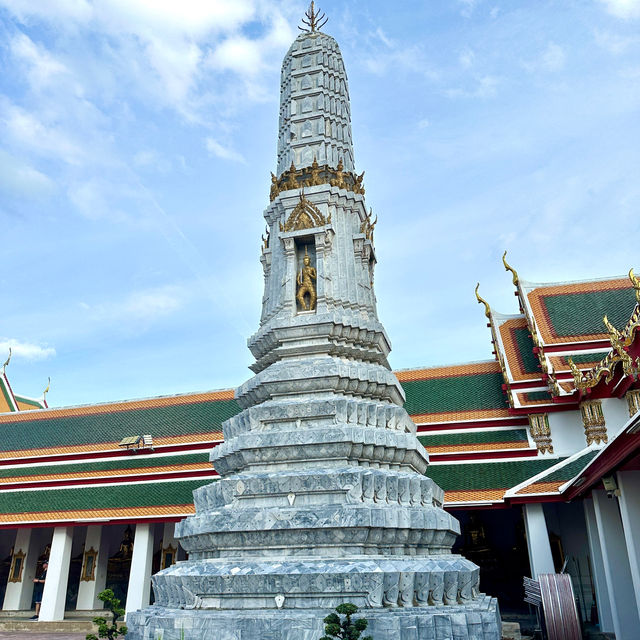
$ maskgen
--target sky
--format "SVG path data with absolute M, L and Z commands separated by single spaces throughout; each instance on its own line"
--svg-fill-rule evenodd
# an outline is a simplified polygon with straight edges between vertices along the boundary
M 14 357 L 7 370 L 15 393 L 39 397 L 51 376 L 51 407 L 235 387 L 250 376 L 246 339 L 258 328 L 263 279 L 259 257 L 271 172 L 275 171 L 280 65 L 308 3 L 289 0 L 0 0 L 0 217 L 3 233 L 0 277 L 4 299 L 0 339 L 1 359 L 12 345 Z M 640 0 L 325 0 L 318 3 L 330 20 L 322 30 L 337 38 L 349 77 L 356 169 L 365 172 L 366 201 L 379 218 L 376 233 L 378 311 L 393 344 L 390 362 L 397 369 L 491 359 L 492 346 L 482 307 L 474 299 L 475 284 L 497 312 L 518 313 L 513 285 L 501 262 L 503 250 L 524 281 L 551 282 L 621 275 L 638 266 L 640 175 Z

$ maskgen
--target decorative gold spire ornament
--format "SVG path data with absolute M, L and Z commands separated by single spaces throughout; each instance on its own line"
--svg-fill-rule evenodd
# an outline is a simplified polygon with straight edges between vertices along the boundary
M 46 401 L 46 396 L 50 389 L 50 384 L 51 380 L 49 376 L 48 379 L 48 383 L 44 391 L 43 392 L 43 401 Z
M 485 307 L 485 315 L 489 320 L 491 317 L 491 311 L 490 306 L 487 301 L 480 296 L 478 291 L 479 289 L 479 282 L 478 282 L 475 289 L 475 293 L 477 300 L 477 302 L 483 304 Z
M 634 289 L 637 301 L 640 305 L 640 279 L 635 275 L 632 267 L 629 272 L 629 279 L 630 279 Z
M 305 18 L 302 18 L 302 22 L 305 27 L 298 26 L 298 29 L 304 32 L 313 32 L 318 31 L 327 23 L 328 19 L 324 13 L 321 14 L 320 10 L 316 11 L 315 12 L 314 1 L 312 0 L 309 8 L 305 13 Z
M 506 260 L 507 251 L 505 249 L 502 259 L 505 269 L 505 270 L 510 271 L 513 275 L 512 281 L 515 286 L 517 286 L 519 281 L 519 277 L 515 269 L 508 264 Z
M 307 248 L 305 245 L 305 254 L 303 258 L 303 267 L 301 271 L 297 276 L 298 291 L 296 297 L 296 299 L 304 311 L 315 310 L 317 295 L 313 281 L 317 279 L 317 273 L 315 268 L 311 266 L 310 258 L 307 252 Z M 309 295 L 309 301 L 307 304 L 306 296 Z
M 297 180 L 297 177 L 299 173 L 296 169 L 293 160 L 292 162 L 289 171 L 288 179 L 284 186 L 286 190 L 298 189 L 299 187 Z
M 4 364 L 3 365 L 3 375 L 5 372 L 5 370 L 8 365 L 9 365 L 12 355 L 12 349 L 10 346 L 9 349 L 8 357 Z
M 271 173 L 271 178 L 270 197 L 270 201 L 272 201 L 279 195 L 280 189 L 278 185 L 278 179 L 272 171 Z

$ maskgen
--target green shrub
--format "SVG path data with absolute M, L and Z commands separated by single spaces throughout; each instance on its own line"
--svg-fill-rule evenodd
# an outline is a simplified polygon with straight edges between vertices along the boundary
M 123 625 L 118 628 L 117 620 L 125 615 L 125 611 L 121 606 L 120 600 L 116 598 L 114 593 L 111 589 L 107 589 L 98 594 L 98 599 L 105 603 L 106 607 L 112 614 L 112 619 L 109 624 L 106 618 L 102 617 L 97 617 L 92 620 L 98 627 L 98 637 L 94 634 L 88 634 L 85 640 L 98 640 L 98 638 L 106 638 L 109 640 L 114 640 L 119 636 L 125 636 L 127 633 L 127 627 Z
M 361 639 L 362 632 L 368 627 L 368 621 L 362 618 L 352 621 L 351 616 L 358 612 L 358 607 L 350 603 L 344 603 L 335 608 L 337 613 L 332 613 L 324 618 L 325 628 L 326 635 L 319 640 L 331 640 L 335 638 L 346 640 L 373 640 L 371 636 L 367 636 Z M 343 620 L 340 616 L 345 616 Z

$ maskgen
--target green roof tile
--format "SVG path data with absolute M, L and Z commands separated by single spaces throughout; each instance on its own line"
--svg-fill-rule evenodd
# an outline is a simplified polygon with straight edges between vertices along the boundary
M 55 416 L 44 418 L 40 416 L 36 419 L 12 423 L 9 429 L 3 424 L 2 450 L 7 451 L 17 451 L 27 449 L 81 445 L 89 443 L 104 443 L 113 442 L 115 447 L 120 440 L 126 436 L 149 434 L 155 438 L 221 431 L 221 423 L 239 412 L 239 407 L 235 400 L 218 400 L 125 410 L 118 410 L 111 413 L 101 413 L 72 416 Z
M 193 491 L 197 488 L 211 483 L 212 479 L 199 479 L 199 480 L 138 483 L 130 484 L 110 485 L 107 491 L 104 486 L 57 489 L 44 489 L 0 492 L 0 513 L 4 514 L 77 510 L 164 506 L 187 504 L 193 503 Z
M 543 459 L 482 463 L 429 465 L 426 475 L 433 479 L 445 491 L 493 489 L 505 489 L 510 488 L 547 469 L 565 458 L 558 459 Z
M 533 351 L 534 346 L 529 329 L 525 327 L 526 328 L 521 328 L 513 329 L 513 333 L 519 354 L 522 366 L 525 373 L 540 373 L 540 363 L 538 358 Z
M 587 452 L 583 455 L 572 462 L 550 473 L 539 480 L 541 482 L 568 481 L 576 476 L 592 461 L 599 452 L 598 450 L 593 450 Z
M 443 434 L 427 435 L 419 435 L 417 439 L 427 448 L 435 446 L 454 445 L 499 443 L 528 441 L 526 429 L 509 429 L 507 430 L 486 430 L 478 432 L 447 433 Z
M 490 373 L 475 374 L 423 380 L 405 381 L 401 383 L 406 395 L 405 408 L 410 415 L 433 413 L 440 413 L 471 410 L 504 409 L 509 407 L 506 397 L 502 390 L 503 376 L 499 371 Z
M 204 452 L 186 455 L 139 457 L 135 453 L 126 458 L 119 458 L 94 462 L 77 462 L 68 464 L 24 467 L 9 469 L 0 469 L 0 478 L 7 478 L 20 477 L 28 480 L 29 476 L 37 475 L 78 473 L 85 472 L 94 472 L 98 474 L 102 471 L 108 471 L 116 469 L 128 470 L 129 469 L 155 467 L 170 467 L 174 465 L 182 465 L 208 461 L 209 452 Z
M 577 365 L 593 363 L 597 363 L 601 361 L 610 351 L 604 351 L 600 352 L 587 354 L 574 354 L 570 356 L 574 363 Z
M 557 336 L 562 337 L 606 333 L 603 323 L 603 316 L 607 315 L 610 322 L 618 328 L 624 327 L 628 321 L 636 303 L 634 290 L 630 287 L 622 289 L 612 289 L 590 292 L 543 296 L 541 298 L 546 308 L 549 320 Z
M 539 401 L 543 400 L 551 402 L 552 401 L 552 397 L 548 391 L 537 391 L 533 392 L 529 392 L 522 394 L 526 397 L 526 401 L 531 402 Z

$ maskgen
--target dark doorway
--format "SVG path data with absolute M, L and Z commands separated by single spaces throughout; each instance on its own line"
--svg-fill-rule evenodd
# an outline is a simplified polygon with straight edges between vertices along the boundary
M 524 525 L 521 506 L 502 509 L 447 510 L 460 521 L 461 533 L 453 548 L 453 553 L 459 553 L 478 565 L 480 569 L 480 585 L 482 592 L 498 598 L 501 611 L 509 613 L 529 613 L 529 607 L 524 603 L 523 576 L 531 576 Z

